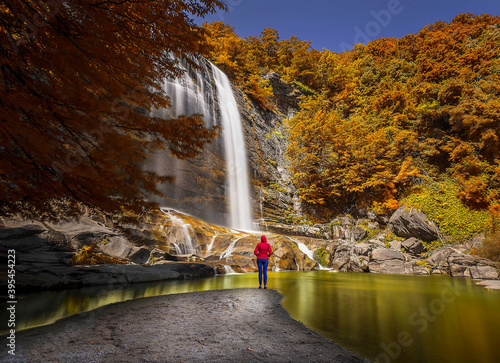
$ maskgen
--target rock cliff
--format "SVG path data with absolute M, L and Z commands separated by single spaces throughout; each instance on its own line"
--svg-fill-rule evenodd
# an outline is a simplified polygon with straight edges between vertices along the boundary
M 263 79 L 267 79 L 272 86 L 274 110 L 265 110 L 246 96 L 237 87 L 233 88 L 240 110 L 246 139 L 249 161 L 251 180 L 253 191 L 254 215 L 262 230 L 283 232 L 290 229 L 287 217 L 300 212 L 300 205 L 291 181 L 291 176 L 288 168 L 289 163 L 286 157 L 287 141 L 287 135 L 286 120 L 292 117 L 299 110 L 297 98 L 303 94 L 299 88 L 293 87 L 282 80 L 279 74 L 272 72 L 261 75 Z

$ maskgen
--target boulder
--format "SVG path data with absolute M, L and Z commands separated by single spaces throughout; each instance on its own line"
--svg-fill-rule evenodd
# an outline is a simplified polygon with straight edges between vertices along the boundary
M 379 215 L 381 216 L 377 216 L 376 221 L 381 225 L 386 226 L 388 223 L 389 222 L 389 218 L 387 216 Z
M 428 251 L 427 250 L 426 246 L 421 241 L 414 237 L 412 237 L 402 242 L 401 246 L 405 251 L 412 254 L 416 256 L 418 256 L 424 252 Z
M 341 256 L 334 258 L 332 265 L 332 269 L 335 271 L 347 271 L 347 266 L 350 260 L 350 256 L 348 255 L 344 255 L 342 256 Z
M 448 268 L 448 262 L 448 258 L 451 254 L 455 253 L 456 254 L 460 254 L 460 253 L 457 249 L 447 246 L 449 247 L 442 247 L 437 249 L 433 251 L 431 256 L 425 260 L 428 262 L 432 265 L 436 267 Z
M 151 253 L 149 249 L 145 247 L 133 247 L 130 252 L 127 258 L 134 263 L 139 264 L 145 264 L 149 259 L 151 255 Z
M 405 272 L 406 274 L 423 275 L 427 275 L 431 274 L 431 269 L 429 266 L 423 265 L 418 264 L 418 260 L 417 259 L 413 259 L 404 263 Z
M 403 253 L 399 251 L 395 251 L 390 249 L 379 248 L 372 251 L 372 260 L 369 262 L 368 267 L 369 271 L 375 273 L 403 274 L 406 273 Z
M 401 251 L 402 245 L 403 244 L 399 241 L 395 240 L 389 243 L 390 247 L 391 250 L 400 251 Z
M 499 279 L 499 272 L 495 267 L 489 266 L 473 266 L 469 268 L 464 272 L 464 276 L 473 278 L 474 279 L 479 279 L 494 280 Z
M 110 256 L 120 258 L 127 258 L 132 251 L 134 245 L 128 241 L 125 237 L 119 236 L 111 236 L 113 237 L 106 238 L 101 241 L 98 246 L 102 252 Z
M 369 210 L 368 212 L 367 210 L 366 217 L 372 221 L 376 221 L 377 220 L 377 216 L 373 211 Z
M 332 239 L 340 239 L 344 235 L 344 231 L 342 227 L 339 225 L 333 225 L 331 229 Z
M 400 274 L 404 274 L 407 273 L 404 262 L 401 260 L 387 260 L 380 263 L 374 262 L 370 262 L 368 265 L 369 272 L 374 273 Z
M 416 209 L 412 208 L 409 209 L 403 205 L 392 215 L 389 221 L 389 229 L 398 236 L 406 238 L 414 237 L 426 241 L 432 241 L 438 239 L 438 231 L 434 225 L 423 213 Z
M 341 269 L 341 271 L 352 272 L 367 272 L 368 270 L 368 266 L 369 262 L 368 258 L 355 256 L 350 256 L 348 263 Z
M 495 263 L 489 260 L 475 256 L 466 254 L 458 253 L 455 252 L 450 254 L 448 258 L 448 262 L 450 270 L 450 274 L 454 277 L 469 277 L 479 279 L 499 279 L 500 275 L 498 270 L 495 265 Z
M 470 248 L 477 248 L 481 247 L 481 246 L 485 239 L 485 235 L 484 234 L 480 234 L 480 235 L 475 236 L 470 243 Z
M 151 252 L 151 256 L 154 258 L 158 260 L 172 260 L 173 258 L 173 256 L 172 256 L 166 252 L 157 248 L 154 248 Z
M 487 289 L 496 290 L 500 290 L 500 280 L 482 280 L 476 283 L 476 284 L 483 287 Z
M 366 243 L 359 243 L 354 246 L 354 253 L 360 256 L 368 256 L 371 249 L 370 246 Z
M 367 234 L 367 230 L 364 228 L 360 226 L 356 226 L 352 229 L 351 233 L 354 239 L 354 240 L 359 241 L 365 238 Z
M 372 260 L 378 262 L 390 260 L 399 260 L 404 261 L 404 256 L 402 252 L 400 251 L 396 251 L 389 249 L 384 249 L 380 248 L 372 251 Z

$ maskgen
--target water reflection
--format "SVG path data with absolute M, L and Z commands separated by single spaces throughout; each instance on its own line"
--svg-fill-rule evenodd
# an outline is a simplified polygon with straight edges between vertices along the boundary
M 343 273 L 333 273 L 326 271 L 309 271 L 305 272 L 279 272 L 269 273 L 269 287 L 280 291 L 284 296 L 282 304 L 294 318 L 350 350 L 374 360 L 383 362 L 500 362 L 500 292 L 485 290 L 464 279 L 453 279 L 447 276 L 409 276 Z M 119 288 L 89 288 L 57 292 L 46 292 L 26 296 L 17 303 L 17 330 L 53 322 L 66 316 L 112 303 L 151 296 L 209 290 L 256 287 L 257 278 L 255 274 L 244 274 L 215 277 L 207 279 L 141 284 Z M 0 311 L 5 320 L 5 305 Z

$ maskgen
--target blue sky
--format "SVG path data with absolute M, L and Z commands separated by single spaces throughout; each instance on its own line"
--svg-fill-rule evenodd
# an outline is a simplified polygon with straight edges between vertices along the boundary
M 222 21 L 234 27 L 237 34 L 242 37 L 251 35 L 258 36 L 262 29 L 270 27 L 279 30 L 281 40 L 294 35 L 304 40 L 311 40 L 314 48 L 320 50 L 324 48 L 334 52 L 339 52 L 352 48 L 353 44 L 384 37 L 400 37 L 417 32 L 425 26 L 440 20 L 449 22 L 458 14 L 464 13 L 500 15 L 500 0 L 347 0 L 343 1 L 331 0 L 224 0 L 229 7 L 229 11 L 210 15 L 203 20 L 196 20 L 200 25 L 205 21 Z

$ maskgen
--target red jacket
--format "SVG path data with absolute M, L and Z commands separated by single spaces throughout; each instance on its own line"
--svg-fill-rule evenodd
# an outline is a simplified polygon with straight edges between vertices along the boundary
M 269 259 L 267 258 L 273 254 L 272 249 L 269 243 L 265 242 L 262 242 L 258 243 L 254 252 L 258 259 Z

